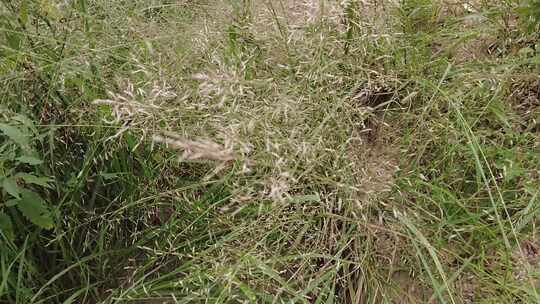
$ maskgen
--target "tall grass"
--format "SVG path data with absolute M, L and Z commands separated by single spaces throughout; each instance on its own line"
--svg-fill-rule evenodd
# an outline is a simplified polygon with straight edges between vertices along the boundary
M 0 185 L 0 303 L 149 303 L 228 302 L 257 303 L 538 303 L 538 172 L 538 64 L 537 33 L 529 30 L 530 12 L 500 1 L 457 4 L 446 1 L 226 1 L 19 1 L 0 3 Z

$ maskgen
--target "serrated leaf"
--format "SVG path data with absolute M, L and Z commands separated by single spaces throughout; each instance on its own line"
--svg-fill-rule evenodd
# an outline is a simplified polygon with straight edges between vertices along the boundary
M 0 230 L 7 238 L 11 240 L 14 239 L 14 231 L 12 223 L 10 218 L 7 214 L 3 213 L 0 213 Z
M 22 189 L 18 186 L 16 181 L 14 178 L 10 177 L 9 178 L 5 178 L 2 183 L 2 186 L 5 191 L 12 196 L 18 199 L 22 198 L 21 197 L 21 191 Z
M 31 165 L 39 165 L 43 163 L 43 161 L 42 160 L 35 157 L 29 156 L 23 156 L 16 158 L 17 161 Z
M 22 191 L 22 198 L 18 202 L 17 206 L 20 211 L 29 221 L 38 226 L 45 229 L 51 229 L 53 226 L 53 222 L 51 214 L 47 207 L 46 202 L 42 199 L 40 195 L 32 191 L 26 189 Z
M 2 131 L 2 133 L 8 137 L 13 141 L 21 146 L 25 147 L 29 146 L 29 143 L 27 135 L 17 127 L 1 123 L 0 124 L 0 131 Z
M 38 177 L 31 174 L 25 173 L 18 173 L 14 176 L 21 179 L 26 183 L 38 185 L 43 187 L 52 188 L 50 184 L 53 180 L 51 178 L 43 176 Z

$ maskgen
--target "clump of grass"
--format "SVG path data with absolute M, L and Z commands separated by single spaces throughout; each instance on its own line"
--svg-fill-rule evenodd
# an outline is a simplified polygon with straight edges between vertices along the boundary
M 447 1 L 385 1 L 370 4 L 363 1 L 269 1 L 118 2 L 85 0 L 72 2 L 2 2 L 0 78 L 2 85 L 2 126 L 33 127 L 23 139 L 31 142 L 41 162 L 33 164 L 16 162 L 21 147 L 5 127 L 0 138 L 0 172 L 9 177 L 0 194 L 0 300 L 11 303 L 238 302 L 302 302 L 379 303 L 402 301 L 415 303 L 538 302 L 537 173 L 536 54 L 513 9 L 501 1 L 484 2 L 450 11 Z M 27 188 L 47 202 L 49 226 L 32 224 L 9 199 L 17 195 L 16 186 Z M 479 48 L 477 56 L 461 56 L 455 47 L 477 41 L 488 26 L 491 43 L 473 43 Z

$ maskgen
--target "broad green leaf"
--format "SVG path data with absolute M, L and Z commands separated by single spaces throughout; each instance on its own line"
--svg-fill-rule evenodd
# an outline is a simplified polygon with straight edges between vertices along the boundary
M 4 213 L 0 213 L 0 230 L 8 239 L 12 240 L 14 237 L 14 231 L 12 223 L 10 218 L 8 215 Z
M 50 177 L 42 176 L 38 177 L 31 174 L 25 173 L 17 173 L 14 177 L 22 179 L 25 183 L 38 185 L 44 187 L 51 188 L 53 187 L 49 184 L 53 181 Z
M 21 146 L 25 147 L 29 146 L 29 143 L 27 135 L 17 127 L 1 123 L 0 124 L 0 131 L 3 133 L 13 141 Z
M 53 226 L 53 222 L 51 214 L 47 207 L 46 202 L 42 199 L 40 195 L 34 192 L 26 189 L 22 191 L 22 198 L 18 202 L 17 207 L 21 212 L 29 221 L 38 226 L 45 229 L 51 229 Z
M 44 162 L 40 159 L 30 156 L 22 156 L 15 159 L 19 161 L 20 162 L 25 163 L 31 165 L 39 165 L 43 163 Z
M 16 198 L 19 199 L 21 198 L 21 189 L 17 184 L 16 180 L 11 177 L 10 177 L 3 179 L 2 186 L 7 193 Z

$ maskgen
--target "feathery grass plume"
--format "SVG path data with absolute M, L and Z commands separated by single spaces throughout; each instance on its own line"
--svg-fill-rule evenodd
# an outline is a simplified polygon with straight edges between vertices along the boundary
M 181 136 L 171 132 L 164 132 L 163 135 L 154 135 L 153 138 L 154 142 L 162 143 L 169 147 L 183 152 L 180 158 L 182 160 L 189 160 L 193 161 L 200 160 L 208 160 L 226 163 L 235 160 L 236 156 L 234 152 L 231 144 L 223 146 L 213 141 L 201 139 L 195 140 L 189 140 Z
M 135 89 L 133 83 L 128 80 L 125 89 L 118 93 L 108 91 L 109 99 L 98 99 L 91 102 L 96 105 L 106 105 L 111 106 L 113 119 L 112 120 L 102 119 L 106 124 L 120 124 L 121 128 L 116 134 L 108 138 L 107 140 L 113 139 L 119 137 L 132 126 L 139 126 L 145 123 L 146 119 L 153 116 L 163 108 L 158 104 L 176 97 L 178 95 L 163 81 L 157 81 L 153 82 L 151 88 L 147 90 L 141 88 Z M 144 102 L 139 101 L 139 99 L 144 100 Z

